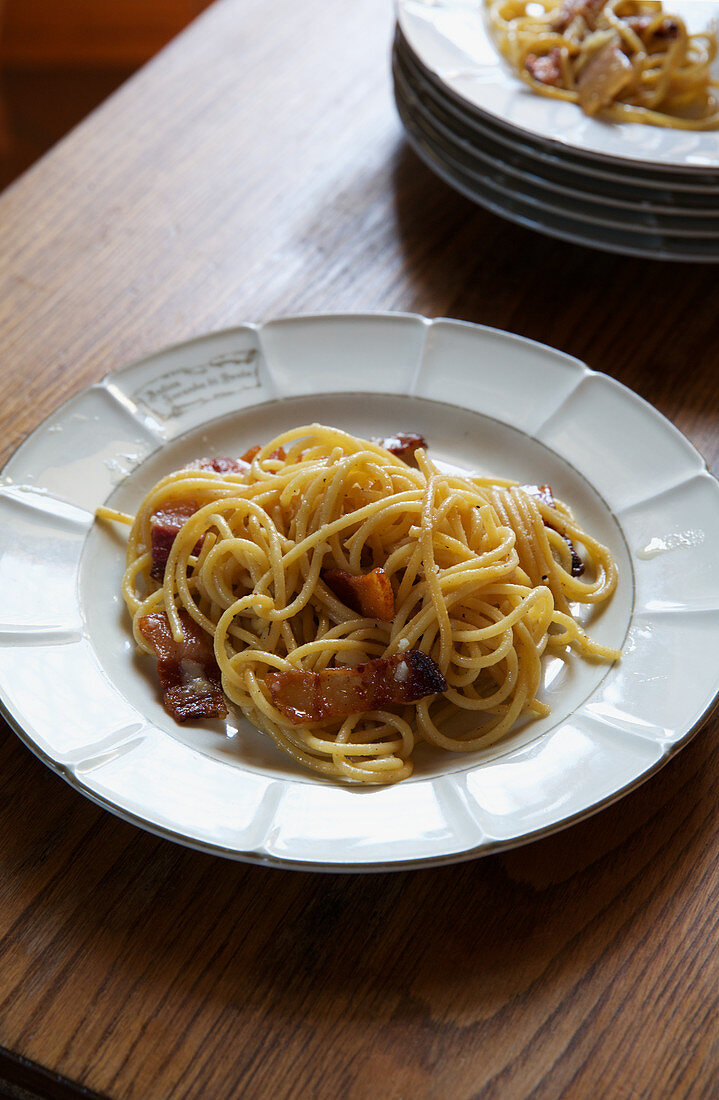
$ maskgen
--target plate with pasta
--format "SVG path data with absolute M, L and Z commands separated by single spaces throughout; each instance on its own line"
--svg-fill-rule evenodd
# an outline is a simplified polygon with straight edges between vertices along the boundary
M 68 403 L 28 439 L 2 473 L 0 567 L 8 596 L 0 638 L 0 696 L 4 712 L 25 743 L 80 792 L 124 818 L 176 841 L 233 858 L 295 868 L 370 870 L 432 865 L 465 859 L 525 842 L 591 814 L 643 781 L 696 732 L 719 692 L 719 677 L 710 659 L 719 629 L 719 590 L 711 551 L 719 530 L 719 488 L 690 444 L 662 417 L 625 388 L 560 352 L 477 325 L 398 314 L 286 318 L 208 335 L 118 370 Z M 39 666 L 47 688 L 40 698 L 35 688 Z
M 710 175 L 719 169 L 719 63 L 717 59 L 718 3 L 699 0 L 525 0 L 443 0 L 439 4 L 413 0 L 397 0 L 398 24 L 404 41 L 425 70 L 457 101 L 486 119 L 534 142 L 621 166 Z

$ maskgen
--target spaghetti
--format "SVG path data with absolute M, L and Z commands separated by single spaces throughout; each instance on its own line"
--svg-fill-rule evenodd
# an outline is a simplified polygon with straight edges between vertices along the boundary
M 365 783 L 392 783 L 411 775 L 414 744 L 420 740 L 450 751 L 476 751 L 501 739 L 521 715 L 544 716 L 549 709 L 537 699 L 543 653 L 572 647 L 586 658 L 613 661 L 619 653 L 592 642 L 572 613 L 572 603 L 599 605 L 610 598 L 618 579 L 611 553 L 579 527 L 568 508 L 553 499 L 549 488 L 441 472 L 421 447 L 411 452 L 412 466 L 381 445 L 317 424 L 288 430 L 258 450 L 249 463 L 215 458 L 167 475 L 152 488 L 134 517 L 100 509 L 99 517 L 131 523 L 123 590 L 139 649 L 158 656 L 163 685 L 183 703 L 197 685 L 218 703 L 210 667 L 216 660 L 221 691 L 258 728 L 298 762 L 325 775 Z M 178 679 L 172 661 L 172 646 L 187 644 L 192 676 Z M 211 639 L 206 658 L 200 650 Z
M 712 65 L 717 55 L 717 34 L 713 30 L 691 35 L 681 17 L 665 14 L 660 0 L 487 0 L 490 24 L 501 53 L 524 82 L 541 95 L 576 103 L 588 114 L 619 122 L 633 122 L 690 130 L 713 130 L 719 128 L 719 101 L 714 91 L 719 82 L 712 74 Z

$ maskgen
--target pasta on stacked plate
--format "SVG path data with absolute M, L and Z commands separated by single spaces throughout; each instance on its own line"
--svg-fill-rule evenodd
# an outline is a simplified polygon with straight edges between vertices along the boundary
M 205 458 L 160 480 L 150 491 L 134 518 L 103 508 L 100 517 L 131 523 L 123 590 L 139 648 L 157 657 L 166 708 L 179 720 L 224 717 L 226 699 L 300 764 L 333 778 L 364 783 L 393 783 L 410 775 L 417 740 L 459 753 L 481 749 L 504 737 L 521 715 L 542 716 L 549 710 L 538 698 L 544 653 L 574 648 L 583 658 L 612 661 L 620 655 L 591 641 L 572 612 L 572 604 L 603 604 L 615 590 L 618 572 L 609 551 L 579 527 L 568 507 L 555 499 L 549 486 L 520 486 L 510 481 L 445 473 L 430 460 L 422 437 L 404 435 L 373 442 L 318 424 L 289 430 L 239 459 Z
M 719 102 L 714 91 L 719 83 L 712 75 L 712 65 L 717 55 L 717 37 L 714 31 L 690 35 L 682 18 L 665 12 L 660 0 L 488 0 L 490 24 L 499 48 L 514 70 L 536 93 L 577 103 L 587 114 L 622 122 L 635 122 L 689 130 L 719 129 Z

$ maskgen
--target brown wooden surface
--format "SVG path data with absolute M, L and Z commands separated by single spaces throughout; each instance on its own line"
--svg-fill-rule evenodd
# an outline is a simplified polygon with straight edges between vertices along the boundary
M 131 76 L 137 66 L 124 69 L 118 66 L 103 68 L 99 66 L 63 68 L 11 67 L 2 63 L 0 56 L 0 191 L 13 181 L 110 94 Z
M 50 773 L 6 730 L 0 746 L 0 1045 L 113 1098 L 218 1097 L 711 1097 L 717 1087 L 717 809 L 719 754 L 716 719 L 648 784 L 584 824 L 509 854 L 438 870 L 359 877 L 307 875 L 222 862 L 149 836 L 90 804 Z M 634 261 L 556 243 L 486 214 L 446 189 L 408 151 L 392 105 L 388 68 L 392 21 L 389 0 L 342 4 L 326 0 L 222 0 L 0 199 L 0 329 L 3 349 L 2 456 L 62 400 L 113 367 L 166 343 L 233 323 L 301 311 L 395 309 L 481 321 L 555 345 L 619 379 L 653 402 L 703 451 L 715 471 L 719 463 L 719 282 L 716 269 Z
M 208 5 L 211 0 L 104 0 L 64 0 L 52 4 L 45 0 L 0 0 L 0 60 L 22 65 L 117 64 L 124 66 L 141 64 L 156 52 Z

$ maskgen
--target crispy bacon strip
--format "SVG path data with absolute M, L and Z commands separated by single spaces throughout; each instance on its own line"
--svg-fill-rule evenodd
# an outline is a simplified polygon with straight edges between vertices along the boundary
M 522 485 L 520 488 L 529 495 L 534 497 L 540 500 L 550 507 L 556 508 L 556 502 L 550 485 Z M 569 548 L 571 555 L 571 576 L 575 577 L 583 575 L 585 568 L 584 564 L 577 553 L 573 543 L 566 535 L 562 535 Z M 545 521 L 545 525 L 554 530 L 557 530 Z
M 375 438 L 371 441 L 387 450 L 396 457 L 400 458 L 409 465 L 416 466 L 415 453 L 418 448 L 427 449 L 427 443 L 423 436 L 417 433 L 399 433 L 388 437 Z
M 179 612 L 185 637 L 182 642 L 175 642 L 166 612 L 154 612 L 140 619 L 137 626 L 143 638 L 158 658 L 158 672 L 163 691 L 165 708 L 176 721 L 183 722 L 190 720 L 227 717 L 227 709 L 221 686 L 220 670 L 206 635 L 185 611 Z
M 195 500 L 168 501 L 150 517 L 152 565 L 150 574 L 154 579 L 162 581 L 170 551 L 177 535 L 184 524 L 200 507 Z M 249 461 L 226 457 L 205 457 L 192 462 L 188 468 L 212 471 L 221 474 L 245 473 L 249 468 Z M 202 540 L 198 540 L 193 552 L 197 554 L 201 551 Z
M 542 84 L 558 87 L 562 86 L 561 56 L 559 47 L 555 47 L 545 55 L 538 55 L 530 52 L 525 59 L 525 66 L 533 78 Z
M 402 654 L 387 658 L 378 658 L 354 667 L 325 669 L 319 672 L 308 672 L 297 670 L 270 672 L 266 679 L 274 706 L 295 725 L 329 719 L 341 719 L 350 715 L 414 702 L 427 696 L 445 691 L 448 685 L 433 659 L 419 650 L 410 650 Z
M 392 621 L 395 612 L 394 595 L 390 580 L 383 568 L 379 567 L 366 574 L 358 576 L 339 569 L 322 570 L 321 578 L 339 599 L 350 608 L 363 616 L 384 621 Z
M 161 581 L 164 576 L 165 568 L 174 540 L 184 524 L 198 508 L 198 504 L 193 500 L 168 501 L 162 508 L 153 513 L 150 519 L 152 566 L 149 574 L 155 579 Z M 197 555 L 201 548 L 201 540 L 196 545 L 193 552 Z

